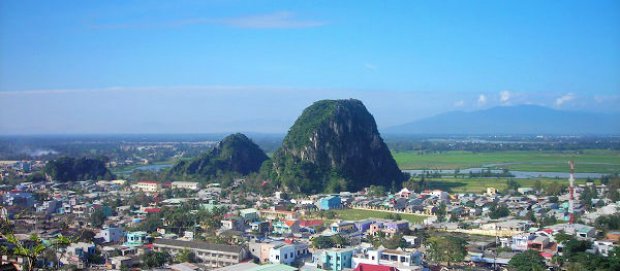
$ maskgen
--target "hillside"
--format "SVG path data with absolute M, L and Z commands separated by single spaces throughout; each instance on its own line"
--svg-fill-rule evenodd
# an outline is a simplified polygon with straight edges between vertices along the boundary
M 373 116 L 369 113 L 363 103 L 357 100 L 325 100 L 319 101 L 306 108 L 290 129 L 283 142 L 282 146 L 274 155 L 271 171 L 288 191 L 307 193 L 349 191 L 355 191 L 370 185 L 394 186 L 399 187 L 403 177 L 401 173 L 379 133 Z
M 385 128 L 383 132 L 391 134 L 455 134 L 462 135 L 469 134 L 474 135 L 489 134 L 534 135 L 548 134 L 555 135 L 599 135 L 620 134 L 620 124 L 618 115 L 572 111 L 563 111 L 545 107 L 530 105 L 521 105 L 517 106 L 502 106 L 479 111 L 467 112 L 458 111 L 446 113 L 396 126 Z
M 268 159 L 267 155 L 253 142 L 243 134 L 237 133 L 228 136 L 218 143 L 216 147 L 201 156 L 189 161 L 180 161 L 170 169 L 169 174 L 177 176 L 187 176 L 192 175 L 209 178 L 224 174 L 245 175 L 258 171 L 262 163 Z

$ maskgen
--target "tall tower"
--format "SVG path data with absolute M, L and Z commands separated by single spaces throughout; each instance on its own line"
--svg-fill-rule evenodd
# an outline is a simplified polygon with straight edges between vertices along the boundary
M 570 160 L 572 161 L 569 161 L 570 168 L 569 183 L 569 210 L 569 224 L 573 224 L 575 219 L 574 214 L 574 161 Z

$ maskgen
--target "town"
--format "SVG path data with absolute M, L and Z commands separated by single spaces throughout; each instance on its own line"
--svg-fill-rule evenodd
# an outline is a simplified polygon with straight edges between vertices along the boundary
M 401 270 L 405 271 L 454 269 L 461 270 L 498 270 L 527 262 L 552 269 L 579 263 L 581 268 L 588 264 L 599 270 L 618 270 L 618 254 L 615 249 L 620 240 L 618 188 L 620 184 L 617 177 L 602 182 L 589 181 L 554 193 L 545 187 L 520 187 L 503 191 L 488 186 L 485 193 L 450 193 L 436 189 L 409 189 L 405 187 L 392 193 L 371 186 L 361 191 L 293 197 L 281 191 L 266 195 L 240 190 L 246 180 L 237 178 L 231 187 L 223 187 L 218 183 L 203 183 L 184 181 L 162 182 L 143 180 L 132 182 L 123 179 L 71 182 L 39 181 L 0 186 L 2 197 L 2 264 L 20 270 L 45 268 L 103 270 L 225 270 L 229 271 L 282 270 Z M 40 168 L 39 163 L 33 161 L 4 165 L 4 169 L 26 172 Z M 587 258 L 589 262 L 574 262 L 576 254 Z

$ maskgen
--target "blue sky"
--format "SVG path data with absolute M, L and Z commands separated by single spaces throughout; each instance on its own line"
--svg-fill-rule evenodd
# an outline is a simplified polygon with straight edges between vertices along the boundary
M 227 132 L 238 131 L 285 132 L 304 107 L 316 100 L 328 98 L 360 98 L 375 116 L 381 128 L 453 110 L 476 110 L 499 105 L 538 104 L 561 109 L 612 112 L 620 111 L 620 1 L 259 1 L 8 1 L 0 1 L 0 133 L 140 133 Z

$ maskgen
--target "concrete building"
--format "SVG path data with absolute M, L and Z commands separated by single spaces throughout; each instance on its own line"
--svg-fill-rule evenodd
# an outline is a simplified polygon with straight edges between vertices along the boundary
M 176 181 L 171 183 L 171 188 L 176 189 L 199 190 L 200 188 L 199 183 L 197 182 L 177 181 Z
M 327 210 L 340 209 L 341 207 L 341 198 L 338 196 L 330 196 L 319 199 L 317 206 L 320 210 Z
M 113 242 L 118 242 L 122 240 L 125 234 L 124 233 L 120 228 L 114 227 L 107 227 L 109 228 L 105 228 L 98 233 L 95 237 L 96 238 L 102 238 L 106 243 Z
M 234 246 L 218 244 L 211 244 L 206 242 L 196 241 L 187 241 L 157 238 L 153 243 L 153 250 L 162 252 L 165 251 L 174 257 L 179 253 L 186 249 L 187 249 L 194 253 L 201 262 L 211 268 L 217 268 L 237 264 L 246 259 L 247 257 L 247 250 L 240 246 Z
M 298 259 L 305 257 L 308 253 L 308 245 L 304 243 L 300 243 L 290 244 L 283 243 L 275 246 L 270 249 L 269 256 L 269 261 L 276 264 L 278 263 L 291 265 Z
M 135 190 L 139 190 L 142 191 L 146 193 L 155 193 L 161 191 L 162 187 L 160 183 L 153 181 L 140 181 L 130 187 Z
M 417 251 L 404 251 L 400 250 L 378 249 L 369 249 L 353 256 L 352 263 L 352 267 L 354 268 L 361 264 L 371 264 L 378 265 L 395 267 L 401 270 L 416 270 L 421 269 L 422 260 L 423 256 L 421 252 Z
M 332 249 L 323 250 L 318 252 L 313 255 L 313 262 L 317 264 L 317 267 L 326 270 L 336 271 L 340 271 L 352 268 L 352 258 L 355 251 L 353 248 L 339 249 L 332 248 Z

